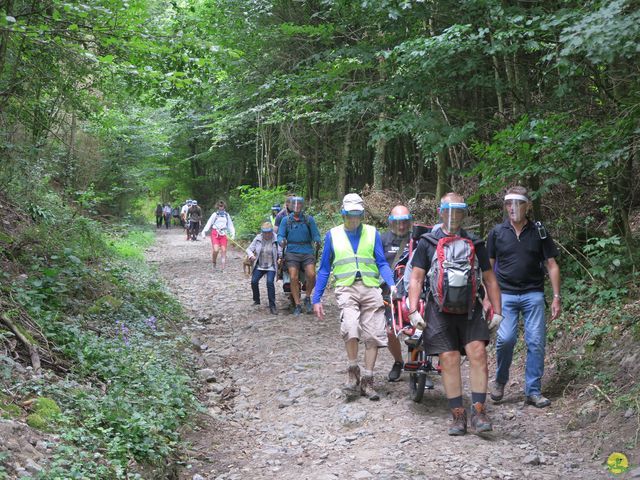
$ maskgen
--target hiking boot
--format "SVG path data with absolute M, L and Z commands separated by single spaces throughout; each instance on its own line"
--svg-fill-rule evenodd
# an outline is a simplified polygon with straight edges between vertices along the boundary
M 388 374 L 388 381 L 393 382 L 395 382 L 399 380 L 404 365 L 402 361 L 395 361 L 392 367 L 392 368 Z
M 299 305 L 295 305 L 295 307 L 293 311 L 293 315 L 296 316 L 300 316 L 301 314 L 301 306 Z
M 271 314 L 274 315 L 278 315 L 278 313 L 277 309 L 275 305 L 271 305 L 269 308 Z
M 447 433 L 452 436 L 460 436 L 466 434 L 467 430 L 467 414 L 465 409 L 461 407 L 451 409 L 452 417 L 452 422 Z
M 308 297 L 306 297 L 304 301 L 304 304 L 306 309 L 306 313 L 308 314 L 312 314 L 313 312 L 313 308 L 311 303 L 311 299 Z
M 494 380 L 489 384 L 490 390 L 490 396 L 493 402 L 497 402 L 501 401 L 504 395 L 505 384 L 500 383 Z
M 492 425 L 486 413 L 486 409 L 484 403 L 477 402 L 472 405 L 471 410 L 470 427 L 477 433 L 489 432 L 492 431 Z
M 549 399 L 540 394 L 535 394 L 526 397 L 526 404 L 535 406 L 537 408 L 543 408 L 549 406 L 551 403 Z
M 253 305 L 255 306 L 260 305 L 260 301 L 253 301 Z
M 355 392 L 360 385 L 361 382 L 360 369 L 358 365 L 348 367 L 348 377 L 347 382 L 345 386 L 345 389 Z
M 379 394 L 375 390 L 373 386 L 373 376 L 363 376 L 361 380 L 360 387 L 361 395 L 366 397 L 372 401 L 376 401 L 380 399 Z

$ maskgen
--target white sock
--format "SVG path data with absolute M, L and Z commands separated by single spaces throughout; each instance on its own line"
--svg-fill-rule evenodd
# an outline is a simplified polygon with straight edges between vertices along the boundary
M 371 370 L 367 370 L 363 369 L 362 371 L 362 375 L 366 377 L 370 377 L 373 376 L 373 371 Z
M 355 360 L 348 360 L 348 365 L 349 367 L 353 367 L 358 366 L 358 362 L 357 359 Z

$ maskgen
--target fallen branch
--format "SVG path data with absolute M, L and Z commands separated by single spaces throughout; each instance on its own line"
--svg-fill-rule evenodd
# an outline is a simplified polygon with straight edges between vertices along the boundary
M 35 374 L 39 374 L 41 369 L 40 357 L 38 353 L 37 349 L 15 325 L 5 312 L 0 315 L 0 320 L 16 337 L 27 349 L 30 355 L 32 366 Z
M 598 385 L 593 384 L 589 384 L 590 387 L 592 387 L 604 397 L 609 403 L 613 403 L 613 402 L 610 397 L 597 386 Z

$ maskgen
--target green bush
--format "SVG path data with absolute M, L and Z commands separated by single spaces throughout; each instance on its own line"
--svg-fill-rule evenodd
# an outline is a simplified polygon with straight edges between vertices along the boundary
M 147 230 L 128 226 L 106 228 L 99 223 L 68 211 L 59 210 L 53 201 L 48 207 L 52 215 L 33 207 L 35 222 L 21 233 L 18 241 L 27 246 L 12 259 L 22 275 L 6 274 L 0 277 L 0 289 L 34 320 L 56 354 L 64 358 L 69 370 L 64 379 L 53 381 L 47 376 L 16 386 L 16 393 L 24 397 L 38 397 L 27 420 L 32 427 L 57 433 L 61 439 L 50 467 L 40 478 L 80 478 L 85 479 L 138 478 L 135 465 L 162 466 L 179 447 L 179 432 L 188 415 L 197 408 L 187 361 L 177 354 L 189 345 L 171 329 L 183 318 L 180 305 L 157 279 L 157 274 L 143 263 L 143 250 L 153 242 L 153 234 Z M 9 409 L 2 406 L 2 416 L 9 414 Z M 32 335 L 32 340 L 37 341 L 40 336 Z
M 251 240 L 260 229 L 261 223 L 269 220 L 270 210 L 274 203 L 280 203 L 284 208 L 284 201 L 286 193 L 285 187 L 280 187 L 272 189 L 265 189 L 243 185 L 236 188 L 237 197 L 233 196 L 230 202 L 233 206 L 235 214 L 233 219 L 236 230 L 237 237 L 246 240 Z

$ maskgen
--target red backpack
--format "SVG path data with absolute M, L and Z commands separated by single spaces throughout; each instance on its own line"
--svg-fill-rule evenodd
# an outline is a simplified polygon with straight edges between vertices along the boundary
M 467 314 L 471 319 L 478 294 L 478 289 L 481 282 L 481 275 L 476 256 L 475 242 L 466 236 L 466 232 L 462 232 L 464 236 L 448 236 L 441 238 L 437 238 L 430 234 L 423 235 L 429 242 L 436 247 L 427 276 L 428 276 L 431 295 L 440 312 L 455 314 Z

